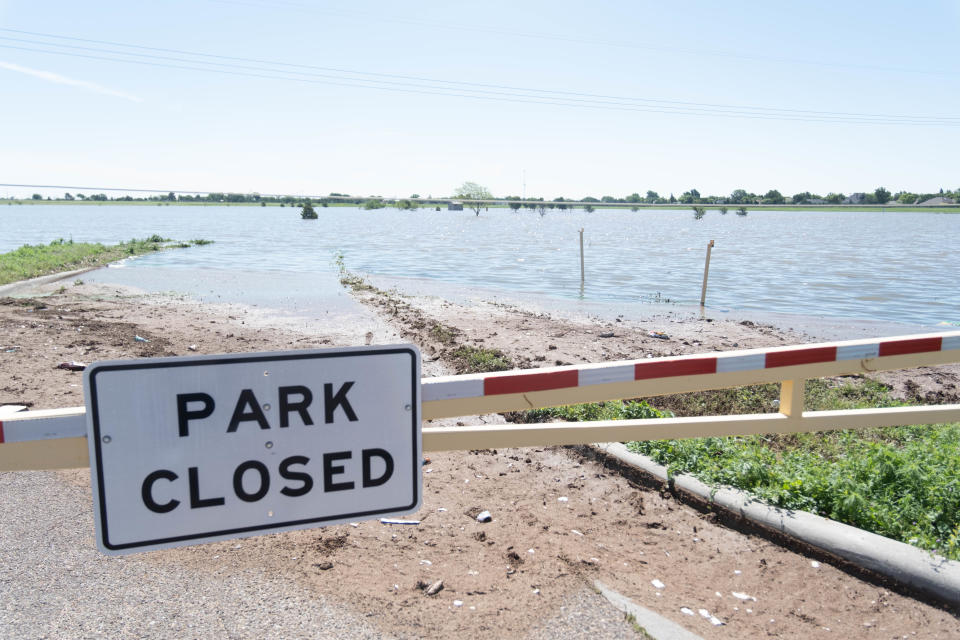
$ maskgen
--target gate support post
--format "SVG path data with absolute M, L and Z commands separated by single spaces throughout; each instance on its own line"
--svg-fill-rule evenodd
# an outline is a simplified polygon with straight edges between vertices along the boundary
M 781 383 L 781 395 L 780 399 L 779 412 L 792 419 L 798 419 L 802 418 L 804 399 L 805 380 L 786 380 Z

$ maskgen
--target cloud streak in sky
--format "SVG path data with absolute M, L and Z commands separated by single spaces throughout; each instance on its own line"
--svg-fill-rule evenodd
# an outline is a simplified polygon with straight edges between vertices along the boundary
M 91 82 L 66 77 L 56 73 L 34 69 L 3 61 L 0 61 L 0 69 L 4 69 L 25 74 L 58 84 L 76 87 L 84 89 L 105 95 L 116 97 L 135 102 L 143 102 L 143 98 L 124 92 L 113 89 Z

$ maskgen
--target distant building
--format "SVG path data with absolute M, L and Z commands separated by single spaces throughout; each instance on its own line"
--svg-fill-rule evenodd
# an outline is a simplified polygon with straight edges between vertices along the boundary
M 448 211 L 464 211 L 464 205 L 459 202 L 452 202 L 448 204 Z
M 936 196 L 938 197 L 931 198 L 923 202 L 918 203 L 921 206 L 934 206 L 951 205 L 956 204 L 954 200 L 950 198 L 942 196 Z
M 856 205 L 859 204 L 863 204 L 866 198 L 866 193 L 854 193 L 843 200 L 843 204 L 852 204 Z

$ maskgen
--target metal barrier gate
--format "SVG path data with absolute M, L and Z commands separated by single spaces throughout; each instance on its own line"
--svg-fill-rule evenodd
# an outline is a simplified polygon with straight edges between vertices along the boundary
M 436 427 L 423 423 L 423 451 L 461 450 L 772 433 L 787 433 L 960 421 L 960 404 L 834 411 L 803 411 L 804 380 L 960 362 L 960 331 L 860 340 L 526 370 L 429 378 L 421 380 L 422 412 L 423 420 L 727 388 L 762 383 L 781 383 L 781 397 L 778 413 L 569 423 L 485 425 L 457 427 Z M 84 407 L 20 412 L 4 416 L 0 424 L 0 471 L 57 469 L 89 466 Z

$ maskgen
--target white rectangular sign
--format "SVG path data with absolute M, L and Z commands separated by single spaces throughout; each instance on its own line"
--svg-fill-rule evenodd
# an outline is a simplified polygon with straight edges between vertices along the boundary
M 99 362 L 87 367 L 84 376 L 88 436 L 98 547 L 112 555 L 355 521 L 374 517 L 414 513 L 421 504 L 420 353 L 413 344 L 337 349 Z

